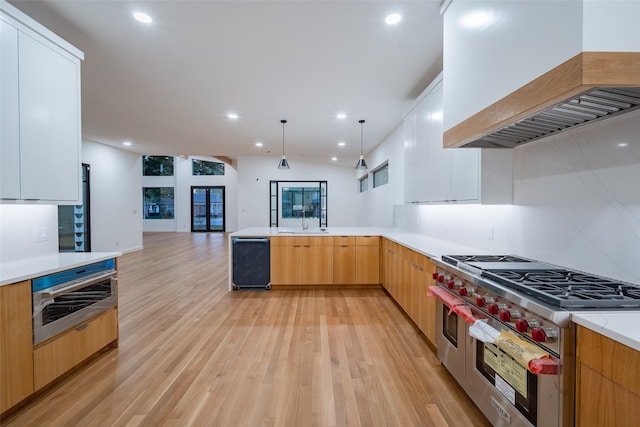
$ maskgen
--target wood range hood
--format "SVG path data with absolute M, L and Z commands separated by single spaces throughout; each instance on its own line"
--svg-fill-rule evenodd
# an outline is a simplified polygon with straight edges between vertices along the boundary
M 582 52 L 455 126 L 444 132 L 444 148 L 467 147 L 496 148 L 512 148 L 561 131 L 640 109 L 640 52 Z

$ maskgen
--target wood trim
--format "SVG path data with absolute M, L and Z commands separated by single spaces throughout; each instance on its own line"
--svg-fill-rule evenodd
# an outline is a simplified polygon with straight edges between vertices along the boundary
M 465 120 L 444 132 L 443 145 L 446 148 L 460 147 L 478 138 L 493 132 L 511 123 L 516 122 L 555 104 L 598 86 L 640 86 L 640 52 L 582 52 Z
M 33 365 L 32 352 L 31 281 L 25 281 L 0 287 L 0 415 L 32 393 L 33 393 Z

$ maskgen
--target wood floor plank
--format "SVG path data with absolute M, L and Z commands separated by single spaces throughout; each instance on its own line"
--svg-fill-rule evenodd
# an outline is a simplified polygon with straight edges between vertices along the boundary
M 329 426 L 489 426 L 487 421 L 442 366 L 427 341 L 382 289 L 317 289 L 228 292 L 228 235 L 212 233 L 149 233 L 144 236 L 144 250 L 124 255 L 119 261 L 119 347 L 105 352 L 2 422 L 2 426 L 169 426 L 248 426 L 252 427 Z

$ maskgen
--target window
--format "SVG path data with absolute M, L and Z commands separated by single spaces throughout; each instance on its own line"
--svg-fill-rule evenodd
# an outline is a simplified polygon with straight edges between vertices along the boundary
M 192 159 L 192 176 L 201 175 L 224 175 L 225 170 L 224 167 L 224 163 L 216 162 L 194 159 Z
M 368 174 L 359 179 L 359 192 L 365 192 L 368 188 Z
M 388 163 L 385 163 L 384 165 L 377 169 L 373 171 L 373 188 L 375 188 L 384 185 L 388 183 Z
M 270 227 L 299 227 L 304 224 L 313 227 L 327 227 L 327 181 L 270 181 Z
M 149 188 L 143 188 L 143 203 L 144 219 L 174 219 L 174 187 L 151 187 Z
M 154 156 L 144 155 L 143 158 L 143 176 L 174 176 L 174 158 L 171 156 Z

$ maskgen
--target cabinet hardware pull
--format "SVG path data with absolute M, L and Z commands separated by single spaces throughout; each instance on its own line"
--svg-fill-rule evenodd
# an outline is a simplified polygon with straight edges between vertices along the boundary
M 85 329 L 91 325 L 89 323 L 85 323 L 87 324 L 84 324 L 74 329 L 77 331 L 80 331 L 84 329 Z

